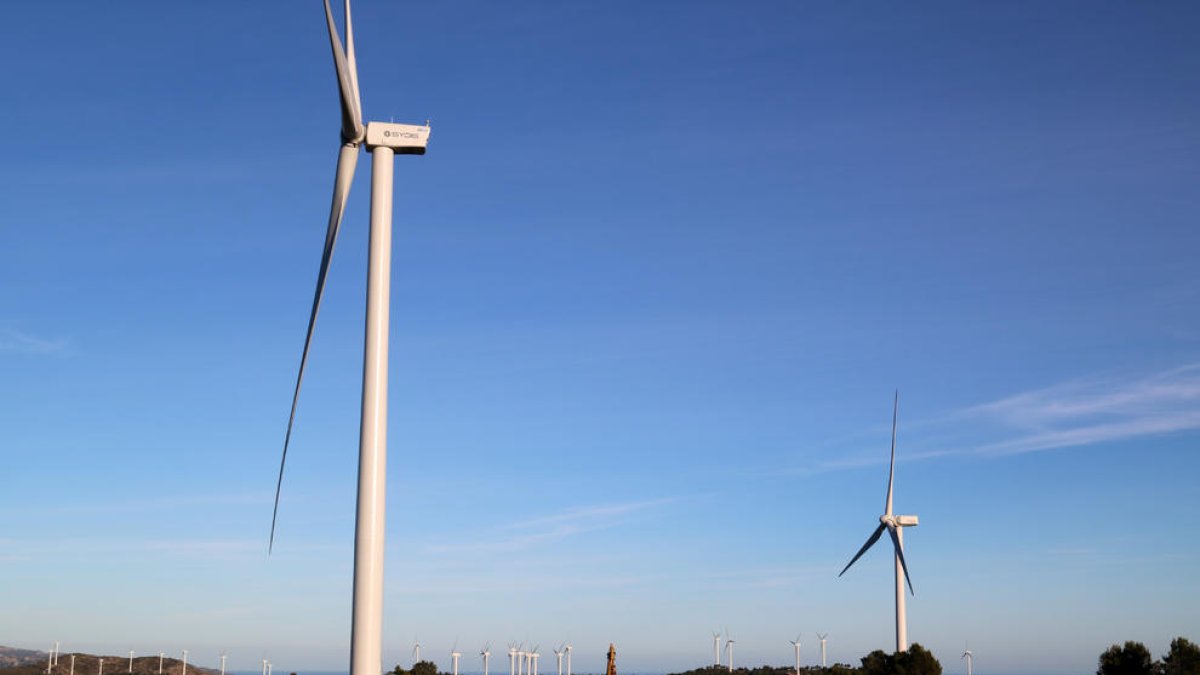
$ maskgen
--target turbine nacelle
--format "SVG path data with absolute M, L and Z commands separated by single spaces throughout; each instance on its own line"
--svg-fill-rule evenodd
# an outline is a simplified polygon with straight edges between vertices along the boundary
M 366 127 L 365 138 L 365 145 L 369 150 L 378 147 L 389 147 L 397 154 L 410 154 L 421 155 L 425 154 L 430 132 L 430 125 L 417 125 L 375 122 L 369 122 Z
M 915 515 L 896 515 L 882 514 L 879 518 L 880 523 L 892 528 L 901 527 L 914 527 L 919 525 L 919 517 Z

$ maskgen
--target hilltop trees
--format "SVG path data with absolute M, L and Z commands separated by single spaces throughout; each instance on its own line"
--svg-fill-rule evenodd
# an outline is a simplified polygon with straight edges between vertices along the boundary
M 1132 641 L 1126 641 L 1123 646 L 1114 645 L 1099 656 L 1099 665 L 1096 675 L 1153 675 L 1154 666 L 1150 652 L 1143 643 Z
M 876 650 L 862 658 L 861 675 L 941 675 L 942 669 L 939 661 L 926 649 L 918 643 L 913 643 L 908 651 L 888 654 L 880 650 Z
M 1141 642 L 1127 641 L 1122 645 L 1113 645 L 1099 656 L 1097 675 L 1200 675 L 1200 647 L 1183 637 L 1176 637 L 1171 643 L 1168 653 L 1158 662 L 1153 661 L 1149 650 Z
M 1183 637 L 1177 637 L 1171 642 L 1168 654 L 1163 657 L 1161 664 L 1161 671 L 1163 675 L 1200 675 L 1200 647 Z

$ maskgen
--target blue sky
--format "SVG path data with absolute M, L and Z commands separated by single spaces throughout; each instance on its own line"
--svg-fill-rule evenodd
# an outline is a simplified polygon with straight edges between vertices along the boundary
M 901 389 L 896 509 L 922 517 L 905 542 L 917 596 L 909 602 L 909 632 L 957 674 L 968 641 L 979 673 L 1088 672 L 1109 643 L 1138 638 L 1159 655 L 1176 634 L 1200 639 L 1200 551 L 1193 514 L 1200 503 L 1200 271 L 1200 122 L 1200 10 L 1185 3 L 812 4 L 808 3 L 418 3 L 360 0 L 354 16 L 367 118 L 433 123 L 429 155 L 396 160 L 385 665 L 406 662 L 414 637 L 445 667 L 455 639 L 471 655 L 485 642 L 575 643 L 576 670 L 598 670 L 611 640 L 626 671 L 674 671 L 707 663 L 714 629 L 732 632 L 738 664 L 791 663 L 790 639 L 802 632 L 804 662 L 813 664 L 817 632 L 830 632 L 829 660 L 850 662 L 893 641 L 890 557 L 879 547 L 838 580 L 835 575 L 876 525 L 884 494 L 892 389 Z M 319 3 L 68 3 L 23 3 L 6 8 L 0 240 L 0 431 L 5 469 L 0 501 L 0 644 L 117 653 L 189 650 L 197 662 L 252 669 L 266 656 L 282 671 L 346 667 L 369 161 L 362 160 L 322 311 L 291 450 L 275 554 L 265 556 L 275 473 L 319 255 L 338 140 L 337 96 Z

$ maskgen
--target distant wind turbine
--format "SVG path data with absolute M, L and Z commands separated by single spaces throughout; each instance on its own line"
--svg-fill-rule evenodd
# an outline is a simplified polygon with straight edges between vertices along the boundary
M 800 649 L 801 645 L 800 638 L 799 634 L 795 640 L 789 642 L 793 645 L 795 654 L 795 671 L 797 675 L 800 673 Z
M 164 652 L 160 651 L 159 657 L 159 661 L 158 674 L 162 675 L 163 669 L 163 664 Z
M 182 650 L 182 675 L 186 675 L 187 669 L 187 662 L 188 650 Z
M 557 675 L 563 675 L 563 658 L 565 654 L 562 648 L 562 644 L 560 647 L 552 651 L 556 657 L 557 661 Z
M 538 675 L 538 660 L 540 656 L 537 644 L 530 653 L 530 675 Z
M 568 643 L 565 647 L 567 667 L 567 675 L 572 675 L 571 661 L 572 645 Z
M 916 515 L 893 515 L 893 485 L 894 473 L 896 428 L 898 409 L 898 390 L 895 395 L 894 404 L 890 466 L 884 514 L 879 517 L 880 524 L 838 576 L 844 574 L 880 537 L 886 528 L 893 544 L 895 562 L 896 644 L 896 652 L 906 652 L 908 647 L 904 585 L 908 583 L 909 591 L 915 595 L 909 577 L 903 551 L 903 540 L 902 531 L 904 527 L 915 527 L 920 523 Z
M 822 634 L 818 633 L 817 635 L 820 642 L 821 648 L 821 658 L 822 668 L 826 668 L 826 650 L 827 634 Z
M 265 657 L 262 660 L 262 675 L 267 675 L 267 671 L 268 661 Z
M 76 654 L 71 654 L 70 657 L 70 670 L 69 675 L 74 675 L 75 655 Z
M 225 675 L 226 658 L 226 654 L 220 654 L 220 675 Z
M 510 675 L 516 675 L 516 662 L 518 651 L 514 644 L 510 643 L 507 651 L 510 661 Z
M 457 642 L 453 648 L 451 654 L 452 662 L 452 675 L 458 675 L 458 666 L 461 653 L 457 651 Z
M 134 653 L 134 650 L 129 650 L 129 661 L 127 673 L 132 673 L 132 669 Z
M 414 646 L 412 651 L 414 659 L 414 665 L 420 661 L 420 652 L 421 646 L 419 641 L 414 641 Z
M 483 671 L 483 675 L 488 675 L 489 667 L 490 647 L 490 643 L 487 643 L 479 653 L 482 658 Z
M 394 155 L 399 154 L 424 155 L 431 129 L 427 126 L 363 121 L 349 0 L 344 1 L 344 45 L 338 34 L 329 1 L 324 0 L 325 17 L 339 90 L 341 114 L 341 139 L 325 241 L 283 446 L 268 551 L 272 548 L 285 463 L 308 353 L 330 263 L 360 150 L 364 145 L 372 154 L 371 194 L 364 351 L 354 549 L 351 636 L 350 675 L 379 675 L 381 670 L 385 531 L 388 358 Z
M 721 663 L 720 656 L 720 646 L 721 632 L 714 632 L 712 635 L 713 639 L 714 657 L 714 664 L 719 667 Z
M 726 655 L 728 663 L 728 668 L 729 672 L 733 672 L 734 668 L 733 655 L 733 646 L 736 641 L 729 637 L 726 642 Z
M 270 661 L 268 661 L 267 666 L 267 675 L 272 675 L 272 671 L 273 665 Z
M 99 657 L 98 662 L 98 675 L 103 675 L 103 671 L 104 659 Z
M 968 649 L 963 652 L 963 653 L 961 658 L 965 659 L 967 663 L 967 675 L 972 675 L 973 657 L 973 653 Z

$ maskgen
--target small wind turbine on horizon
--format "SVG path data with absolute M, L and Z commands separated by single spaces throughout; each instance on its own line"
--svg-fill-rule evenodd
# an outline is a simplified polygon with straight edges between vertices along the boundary
M 74 675 L 75 658 L 75 654 L 70 654 L 70 670 L 69 675 Z
M 129 661 L 127 673 L 132 673 L 132 669 L 134 654 L 134 650 L 129 650 Z
M 159 657 L 159 661 L 158 674 L 162 675 L 163 669 L 163 664 L 164 652 L 160 651 Z
M 908 648 L 904 586 L 907 581 L 909 590 L 914 595 L 903 552 L 903 539 L 902 532 L 904 527 L 915 527 L 920 523 L 917 515 L 893 515 L 893 494 L 896 430 L 898 411 L 898 389 L 894 401 L 890 466 L 884 514 L 879 517 L 880 524 L 838 576 L 842 576 L 880 537 L 886 529 L 893 543 L 895 563 L 896 652 L 905 652 Z
M 339 89 L 341 116 L 341 139 L 325 241 L 284 441 L 272 519 L 268 553 L 272 550 L 286 457 L 294 422 L 301 385 L 330 263 L 362 145 L 372 153 L 372 164 L 365 330 L 353 574 L 350 675 L 378 675 L 382 670 L 382 631 L 386 498 L 388 352 L 394 156 L 398 154 L 424 155 L 430 132 L 429 126 L 373 122 L 364 125 L 353 36 L 350 0 L 344 0 L 344 49 L 328 1 L 324 0 L 325 17 Z
M 818 633 L 817 636 L 820 642 L 821 648 L 821 660 L 822 668 L 826 668 L 826 650 L 827 634 L 822 634 Z
M 220 656 L 220 675 L 225 675 L 226 660 L 227 656 L 223 652 Z
M 187 669 L 187 662 L 188 650 L 182 650 L 182 675 L 186 675 Z
M 573 647 L 569 642 L 565 646 L 567 669 L 567 675 L 572 675 L 571 659 L 571 655 Z
M 508 647 L 508 654 L 510 661 L 510 675 L 516 675 L 516 663 L 518 652 L 516 645 L 511 642 Z
M 720 655 L 720 646 L 721 632 L 714 632 L 712 635 L 713 639 L 714 659 L 714 663 L 718 668 L 721 664 Z
M 736 641 L 729 637 L 726 642 L 726 655 L 728 663 L 728 671 L 732 673 L 734 669 L 733 652 L 733 646 Z
M 565 651 L 563 651 L 563 645 L 560 644 L 559 648 L 553 650 L 554 655 L 556 656 L 557 662 L 557 675 L 563 675 L 563 658 L 565 654 Z
M 451 654 L 452 664 L 452 675 L 458 675 L 458 670 L 459 658 L 461 657 L 461 653 L 457 649 L 457 641 L 452 648 Z
M 414 660 L 414 665 L 420 661 L 420 652 L 421 646 L 419 641 L 414 640 L 414 644 L 412 652 Z
M 538 649 L 539 645 L 535 645 L 529 656 L 530 656 L 530 666 L 529 675 L 538 675 L 538 660 L 540 656 Z
M 965 659 L 967 663 L 967 675 L 972 675 L 973 659 L 973 653 L 967 648 L 963 653 L 961 658 Z
M 794 647 L 795 657 L 795 671 L 797 675 L 799 675 L 801 659 L 800 660 L 801 635 L 798 635 L 796 639 L 788 642 Z
M 490 649 L 490 643 L 487 643 L 479 653 L 482 658 L 483 675 L 488 675 L 489 671 L 489 658 L 491 654 Z

